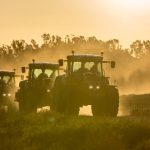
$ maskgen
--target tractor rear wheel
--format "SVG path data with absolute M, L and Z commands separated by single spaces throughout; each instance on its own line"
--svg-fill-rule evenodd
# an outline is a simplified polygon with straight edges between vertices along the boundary
M 62 113 L 68 115 L 78 115 L 79 113 L 79 107 L 75 104 L 73 99 L 73 95 L 71 95 L 69 91 L 70 91 L 64 83 L 65 83 L 64 80 L 65 80 L 64 77 L 59 77 L 55 82 L 55 84 L 53 90 L 53 99 L 52 110 L 56 111 L 54 112 Z
M 33 106 L 29 103 L 21 101 L 19 103 L 19 112 L 26 113 L 34 113 L 32 112 L 36 113 L 37 112 L 37 108 Z
M 93 116 L 109 116 L 116 117 L 118 113 L 119 103 L 119 94 L 117 89 L 115 88 L 110 88 L 106 89 L 102 91 L 101 90 L 101 95 L 99 99 L 92 105 L 92 110 Z
M 56 78 L 55 83 L 53 89 L 53 96 L 52 101 L 51 110 L 57 113 L 64 113 L 65 111 L 65 102 L 64 95 L 64 91 L 63 82 L 62 84 L 63 77 L 59 76 L 61 77 L 58 77 Z
M 66 98 L 67 102 L 66 103 L 66 111 L 65 111 L 67 115 L 71 115 L 75 116 L 79 115 L 79 107 L 76 103 L 76 99 L 75 101 L 73 94 L 72 96 L 67 95 Z M 68 92 L 68 94 L 69 94 L 69 93 Z

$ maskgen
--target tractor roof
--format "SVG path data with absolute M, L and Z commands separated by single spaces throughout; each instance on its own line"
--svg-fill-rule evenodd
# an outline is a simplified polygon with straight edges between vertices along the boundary
M 75 54 L 73 55 L 68 55 L 67 58 L 69 61 L 96 61 L 101 62 L 103 58 L 102 56 L 98 55 L 87 54 L 83 54 L 77 55 L 79 54 Z
M 36 63 L 31 63 L 30 62 L 29 67 L 33 68 L 37 68 L 38 69 L 42 68 L 47 69 L 45 68 L 52 69 L 58 69 L 59 65 L 56 63 L 42 62 L 34 62 Z
M 15 72 L 6 70 L 0 70 L 0 76 L 14 76 L 15 74 Z

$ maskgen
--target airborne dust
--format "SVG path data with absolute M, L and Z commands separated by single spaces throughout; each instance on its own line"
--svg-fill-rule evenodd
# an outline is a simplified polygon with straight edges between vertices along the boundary
M 38 62 L 56 62 L 57 64 L 58 59 L 62 58 L 65 59 L 67 55 L 71 53 L 72 49 L 73 50 L 77 53 L 99 54 L 99 56 L 101 52 L 104 52 L 104 59 L 107 60 L 115 60 L 116 62 L 116 67 L 115 69 L 111 69 L 109 65 L 104 66 L 105 68 L 105 74 L 110 77 L 110 82 L 117 85 L 119 89 L 120 95 L 149 93 L 150 81 L 150 68 L 149 70 L 150 62 L 150 54 L 142 55 L 142 57 L 138 58 L 131 56 L 127 50 L 120 49 L 110 50 L 105 50 L 99 47 L 92 44 L 87 44 L 89 45 L 83 45 L 74 47 L 74 46 L 68 47 L 70 46 L 59 46 L 52 48 L 47 48 L 38 50 L 28 51 L 23 53 L 10 61 L 4 60 L 6 59 L 1 59 L 0 65 L 0 69 L 9 70 L 16 68 L 16 74 L 21 74 L 21 66 L 28 66 L 28 63 L 31 63 L 33 58 L 34 60 Z M 91 114 L 91 111 L 89 111 L 89 107 L 85 107 L 87 108 L 81 109 L 82 114 Z M 18 84 L 21 79 L 20 78 L 16 78 L 16 83 L 18 87 Z

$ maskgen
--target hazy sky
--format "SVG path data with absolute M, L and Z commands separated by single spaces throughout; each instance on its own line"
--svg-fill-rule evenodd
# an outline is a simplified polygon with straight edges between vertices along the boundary
M 12 39 L 25 39 L 28 43 L 31 38 L 35 38 L 38 42 L 41 38 L 41 33 L 49 33 L 61 35 L 71 34 L 80 35 L 90 36 L 94 35 L 103 40 L 106 40 L 114 38 L 119 38 L 122 45 L 127 46 L 132 41 L 136 39 L 150 39 L 150 0 L 0 0 L 0 43 L 10 44 Z

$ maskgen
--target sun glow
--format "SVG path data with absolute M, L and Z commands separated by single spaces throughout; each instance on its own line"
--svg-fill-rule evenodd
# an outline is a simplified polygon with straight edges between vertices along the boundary
M 116 4 L 123 8 L 128 9 L 134 9 L 132 10 L 137 9 L 144 9 L 149 6 L 150 2 L 149 0 L 114 0 L 113 3 L 115 1 Z

